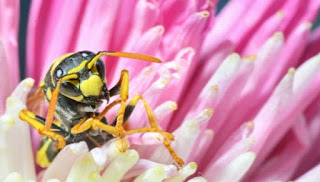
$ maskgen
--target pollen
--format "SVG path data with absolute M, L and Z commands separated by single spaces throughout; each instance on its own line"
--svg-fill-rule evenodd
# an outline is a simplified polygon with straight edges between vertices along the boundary
M 130 146 L 130 144 L 128 140 L 129 139 L 124 138 L 120 138 L 122 139 L 119 139 L 115 141 L 115 145 L 119 152 L 124 152 L 128 150 Z
M 295 68 L 291 67 L 293 68 L 291 68 L 288 70 L 288 74 L 293 75 L 294 75 L 295 71 Z
M 247 60 L 252 60 L 252 61 L 256 59 L 257 56 L 255 55 L 249 55 L 247 56 L 246 56 L 242 59 Z

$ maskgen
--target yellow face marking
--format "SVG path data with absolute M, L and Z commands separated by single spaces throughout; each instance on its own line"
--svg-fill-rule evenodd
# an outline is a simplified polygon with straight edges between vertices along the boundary
M 63 93 L 61 94 L 71 99 L 79 102 L 83 100 L 83 96 L 82 95 L 78 96 L 73 96 L 67 95 Z
M 68 80 L 68 83 L 70 83 L 76 87 L 79 88 L 80 85 L 78 80 Z
M 49 160 L 46 153 L 50 144 L 52 141 L 48 138 L 43 145 L 37 152 L 36 156 L 36 160 L 37 164 L 38 164 L 42 167 L 44 167 L 44 168 L 49 166 L 51 162 Z
M 92 73 L 94 74 L 98 74 L 97 68 L 96 64 L 94 64 L 91 70 Z
M 72 55 L 72 53 L 68 53 L 56 59 L 53 63 L 50 71 L 51 81 L 54 86 L 56 85 L 54 81 L 54 75 L 53 77 L 54 71 L 56 68 L 63 60 L 71 55 Z
M 100 77 L 96 75 L 93 75 L 89 77 L 90 78 L 86 80 L 81 82 L 80 87 L 80 89 L 83 95 L 87 97 L 88 96 L 98 96 L 101 92 L 103 84 L 103 82 Z
M 83 69 L 88 61 L 87 60 L 83 60 L 85 61 L 82 61 L 80 65 L 74 68 L 69 70 L 68 73 L 68 74 L 77 73 Z
M 52 93 L 51 89 L 47 89 L 46 94 L 47 98 L 50 100 L 51 100 L 52 94 Z

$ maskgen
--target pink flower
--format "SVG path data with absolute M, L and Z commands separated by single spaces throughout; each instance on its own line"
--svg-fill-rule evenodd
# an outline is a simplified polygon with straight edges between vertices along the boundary
M 46 1 L 34 0 L 31 7 L 28 30 L 27 51 L 27 75 L 35 79 L 37 85 L 54 59 L 66 53 L 84 50 L 98 51 L 103 50 L 135 52 L 152 55 L 163 59 L 163 64 L 154 64 L 121 58 L 107 57 L 105 61 L 107 72 L 108 87 L 112 87 L 118 79 L 122 69 L 128 69 L 130 74 L 130 98 L 138 93 L 142 94 L 154 109 L 158 121 L 163 129 L 176 135 L 173 147 L 178 155 L 184 159 L 187 165 L 178 172 L 172 164 L 172 159 L 162 144 L 161 135 L 154 133 L 130 136 L 131 149 L 124 153 L 117 151 L 113 141 L 108 142 L 102 147 L 89 151 L 85 143 L 75 143 L 67 146 L 60 153 L 50 167 L 37 174 L 39 180 L 57 179 L 61 181 L 127 181 L 152 179 L 156 181 L 216 181 L 316 181 L 320 178 L 319 147 L 320 128 L 319 121 L 319 110 L 320 60 L 319 49 L 320 29 L 310 30 L 320 5 L 318 1 L 293 1 L 236 0 L 230 1 L 218 16 L 214 15 L 216 2 L 203 0 L 193 1 L 132 0 L 122 1 L 115 0 L 103 1 Z M 25 98 L 33 82 L 29 78 L 21 83 L 8 100 L 5 114 L 0 119 L 0 129 L 13 132 L 18 130 L 27 131 L 25 123 L 18 121 L 17 115 L 24 106 Z M 31 151 L 27 132 L 23 137 L 26 141 L 16 136 L 9 137 L 8 132 L 0 132 L 3 146 L 0 157 L 8 160 L 2 167 L 10 164 L 16 154 L 9 154 L 23 144 L 26 151 Z M 2 180 L 12 171 L 7 180 L 15 178 L 35 179 L 32 156 L 23 153 L 20 160 L 7 171 L 0 175 Z M 8 61 L 13 53 L 9 43 L 17 39 L 3 39 L 4 50 L 0 46 L 1 66 L 0 84 L 5 85 L 8 66 L 13 78 L 17 78 L 17 66 Z M 130 129 L 145 126 L 146 115 L 142 105 L 138 105 L 129 122 Z M 109 122 L 117 113 L 115 109 L 106 116 Z M 5 99 L 11 90 L 8 86 L 0 97 Z M 37 133 L 33 132 L 33 145 L 37 145 Z M 2 35 L 9 37 L 9 33 L 16 31 L 16 27 Z M 0 10 L 9 8 L 0 5 Z M 21 164 L 25 164 L 30 168 L 23 168 Z M 2 55 L 11 55 L 5 59 Z M 17 83 L 13 79 L 12 86 Z

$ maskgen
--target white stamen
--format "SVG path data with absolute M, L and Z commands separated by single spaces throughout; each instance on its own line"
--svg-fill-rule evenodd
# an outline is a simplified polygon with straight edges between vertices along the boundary
M 157 182 L 163 182 L 161 181 L 168 177 L 167 176 L 164 167 L 160 166 L 156 166 L 148 170 L 139 176 L 133 181 L 136 182 L 150 182 L 148 181 Z
M 103 168 L 107 160 L 107 155 L 106 157 L 105 151 L 104 151 L 101 149 L 97 147 L 98 148 L 95 148 L 90 151 L 97 165 L 101 168 Z
M 84 156 L 74 163 L 73 167 L 72 168 L 66 181 L 69 182 L 75 182 L 73 181 L 81 182 L 85 182 L 90 181 L 94 182 L 98 181 L 102 181 L 102 179 L 100 175 L 99 174 L 99 168 L 95 162 L 93 158 L 91 153 L 87 152 Z
M 170 178 L 163 181 L 165 182 L 179 182 L 183 181 L 188 177 L 193 174 L 194 174 L 197 168 L 197 164 L 193 162 L 191 162 L 180 170 L 179 170 L 177 175 L 172 177 L 173 178 Z
M 16 172 L 13 172 L 11 173 L 5 178 L 3 182 L 23 182 L 25 181 L 23 177 L 21 176 L 22 175 Z
M 227 165 L 223 171 L 217 174 L 216 173 L 214 178 L 207 178 L 212 180 L 212 182 L 219 182 L 221 181 L 226 182 L 230 182 L 239 181 L 249 169 L 253 163 L 256 157 L 255 153 L 253 152 L 247 152 L 240 155 L 235 159 Z
M 36 179 L 35 175 L 34 164 L 31 145 L 29 126 L 26 122 L 21 121 L 19 117 L 19 113 L 21 110 L 26 108 L 25 103 L 27 96 L 33 85 L 34 81 L 30 78 L 22 81 L 13 92 L 7 100 L 6 110 L 4 115 L 0 117 L 0 172 L 0 179 L 4 179 L 10 172 L 15 171 L 23 176 L 28 179 Z M 21 153 L 21 148 L 23 148 L 23 153 Z
M 89 150 L 86 143 L 84 142 L 78 142 L 80 143 L 75 143 L 68 145 L 60 151 L 58 155 L 55 158 L 51 165 L 44 172 L 42 180 L 45 181 L 49 179 L 56 178 L 57 178 L 62 181 L 65 181 L 72 167 L 76 160 L 80 158 L 82 155 L 86 154 Z
M 201 177 L 195 177 L 187 181 L 190 182 L 207 182 L 207 180 L 205 178 Z
M 177 106 L 178 107 L 176 102 L 171 101 L 167 101 L 163 103 L 154 110 L 154 113 L 157 120 L 159 124 L 163 121 L 166 117 L 167 116 L 172 112 L 175 110 L 177 110 Z
M 139 158 L 139 154 L 134 150 L 127 150 L 126 152 L 122 153 L 118 152 L 114 157 L 114 158 L 108 166 L 104 173 L 103 174 L 103 181 L 108 182 L 120 181 L 126 172 L 134 165 L 135 165 Z
M 317 55 L 313 57 L 308 60 L 303 64 L 296 70 L 294 79 L 293 90 L 296 91 L 301 88 L 303 87 L 311 81 L 313 79 L 309 79 L 315 76 L 319 71 L 320 67 L 320 54 L 317 54 Z
M 50 179 L 45 182 L 62 182 L 60 180 L 56 179 Z

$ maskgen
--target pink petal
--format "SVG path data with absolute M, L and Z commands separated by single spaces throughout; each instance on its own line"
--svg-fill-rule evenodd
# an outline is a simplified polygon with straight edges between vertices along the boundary
M 4 78 L 8 78 L 12 79 L 9 82 L 14 85 L 17 85 L 19 80 L 19 68 L 18 45 L 18 40 L 17 40 L 19 24 L 19 19 L 20 1 L 14 0 L 4 0 L 0 2 L 0 33 L 1 49 L 5 49 L 0 51 L 0 55 L 3 56 L 4 51 L 6 56 L 7 55 L 10 60 L 7 60 L 7 67 L 8 67 L 10 71 Z M 8 91 L 12 91 L 13 87 Z M 1 113 L 1 109 L 0 107 L 0 111 Z
M 249 177 L 250 180 L 259 182 L 262 181 L 271 181 L 275 180 L 288 181 L 291 179 L 294 172 L 298 167 L 302 157 L 310 146 L 310 140 L 308 136 L 308 132 L 305 126 L 303 127 L 300 125 L 305 121 L 302 119 L 300 119 L 295 123 L 293 131 L 289 131 L 287 135 L 286 135 L 275 149 L 262 165 L 255 171 L 253 175 Z M 273 170 L 276 168 L 278 170 Z
M 198 105 L 198 102 L 208 102 L 212 100 L 211 105 L 215 105 L 215 98 L 209 99 L 201 100 L 198 96 L 200 92 L 205 92 L 200 94 L 201 95 L 207 93 L 210 95 L 202 95 L 207 96 L 213 97 L 212 93 L 213 94 L 217 94 L 218 89 L 209 89 L 209 90 L 204 89 L 205 86 L 209 81 L 209 80 L 215 72 L 219 66 L 229 54 L 231 54 L 233 47 L 230 42 L 225 42 L 219 45 L 217 49 L 213 51 L 213 55 L 208 60 L 204 61 L 198 63 L 195 74 L 189 74 L 189 80 L 192 80 L 188 83 L 198 85 L 192 87 L 188 86 L 188 91 L 181 94 L 184 99 L 178 102 L 179 108 L 179 112 L 176 112 L 173 118 L 173 122 L 171 123 L 176 123 L 177 125 L 182 122 L 186 115 L 185 114 L 190 110 L 193 105 L 189 104 L 187 103 L 192 103 L 196 102 Z M 199 107 L 199 109 L 210 108 L 215 108 L 211 106 L 207 106 L 205 107 Z M 201 91 L 203 89 L 205 90 Z M 217 88 L 219 87 L 214 87 Z
M 253 3 L 249 0 L 239 1 L 235 0 L 230 2 L 222 9 L 217 18 L 213 28 L 209 31 L 205 39 L 204 40 L 203 47 L 201 51 L 201 57 L 205 57 L 206 58 L 210 55 L 211 55 L 213 51 L 222 41 L 226 39 L 226 35 L 231 31 L 233 30 L 233 29 L 240 20 Z
M 275 144 L 279 141 L 284 134 L 292 125 L 295 118 L 318 94 L 314 89 L 315 85 L 317 85 L 320 80 L 319 78 L 318 71 L 320 67 L 319 60 L 319 54 L 309 60 L 301 66 L 299 68 L 296 72 L 294 79 L 294 83 L 288 82 L 286 87 L 286 79 L 292 80 L 292 71 L 289 71 L 289 73 L 278 87 L 267 103 L 254 120 L 257 127 L 256 128 L 253 133 L 253 135 L 257 142 L 253 150 L 257 152 L 258 156 L 256 161 L 255 166 L 261 163 L 262 161 L 270 151 Z M 270 121 L 270 120 L 274 122 L 268 124 L 262 121 Z M 263 147 L 262 151 L 262 146 L 266 142 L 268 142 L 268 145 Z M 261 133 L 265 133 L 262 137 Z
M 191 47 L 197 51 L 199 48 L 201 41 L 203 38 L 203 32 L 205 29 L 209 21 L 210 13 L 209 11 L 201 11 L 203 12 L 198 12 L 191 15 L 183 22 L 181 26 L 175 28 L 174 30 L 170 31 L 168 29 L 166 36 L 164 36 L 163 42 L 161 46 L 162 46 L 162 52 L 166 54 L 162 55 L 168 59 L 172 59 L 175 56 L 176 52 L 182 49 L 187 47 Z M 175 40 L 174 44 L 173 45 L 172 41 Z
M 204 174 L 205 177 L 213 182 L 226 181 L 239 181 L 250 168 L 252 164 L 255 159 L 255 153 L 253 152 L 247 152 L 242 154 L 241 154 L 234 159 L 228 164 L 228 163 L 223 166 L 223 167 L 219 169 L 219 172 L 215 171 L 209 171 Z
M 283 21 L 285 15 L 284 14 L 282 11 L 278 11 L 277 13 L 272 16 L 264 22 L 250 39 L 250 40 L 246 46 L 244 51 L 243 55 L 250 55 L 257 52 L 266 41 L 279 29 L 280 25 Z M 273 55 L 275 54 L 271 54 L 269 55 Z
M 320 166 L 319 164 L 313 168 L 309 171 L 294 181 L 299 182 L 312 182 L 317 181 L 320 177 Z
M 297 27 L 295 29 L 290 35 L 287 39 L 285 44 L 278 59 L 279 60 L 281 61 L 278 62 L 276 67 L 274 67 L 273 72 L 269 77 L 268 81 L 264 84 L 264 88 L 265 88 L 264 92 L 271 92 L 267 90 L 272 90 L 282 75 L 291 67 L 296 65 L 299 59 L 302 55 L 302 53 L 305 49 L 308 35 L 311 27 L 311 23 L 304 23 L 302 24 L 301 24 Z
M 6 85 L 6 87 L 3 87 L 1 92 L 0 93 L 0 115 L 2 115 L 4 113 L 5 109 L 6 98 L 9 96 L 13 89 L 13 84 L 10 80 L 8 81 L 9 67 L 7 59 L 7 57 L 4 46 L 1 40 L 0 41 L 0 80 L 0 84 L 2 85 Z
M 306 50 L 302 59 L 300 60 L 303 61 L 305 60 L 308 59 L 316 54 L 320 51 L 320 42 L 319 44 L 320 36 L 320 27 L 318 28 L 317 28 L 313 31 L 308 39 L 307 49 Z
M 134 166 L 125 174 L 124 179 L 132 178 L 133 177 L 137 176 L 141 174 L 147 170 L 156 166 L 160 166 L 164 167 L 165 170 L 168 175 L 168 176 L 172 176 L 173 174 L 177 172 L 177 170 L 175 166 L 173 165 L 164 165 L 160 163 L 158 163 L 143 159 L 139 159 L 135 166 Z
M 274 0 L 267 1 L 259 0 L 254 2 L 250 9 L 248 9 L 243 17 L 239 20 L 237 26 L 236 24 L 237 29 L 235 29 L 226 36 L 230 38 L 230 39 L 237 47 L 237 51 L 241 52 L 244 47 L 246 43 L 251 37 L 252 33 L 256 31 L 256 30 L 265 19 L 270 15 L 274 14 L 278 9 L 281 4 L 282 3 Z
M 156 54 L 156 50 L 158 50 L 160 42 L 161 42 L 163 33 L 164 33 L 164 27 L 160 26 L 156 26 L 148 30 L 140 36 L 138 40 L 130 42 L 130 44 L 127 49 L 126 51 L 136 53 L 151 55 L 155 55 Z M 150 62 L 143 61 L 139 60 L 125 59 L 120 59 L 117 65 L 115 72 L 117 74 L 121 72 L 121 70 L 125 69 L 129 71 L 130 76 L 134 78 L 137 75 L 147 66 L 151 64 Z M 154 64 L 154 66 L 159 66 L 159 64 Z M 118 80 L 114 80 L 115 84 Z

